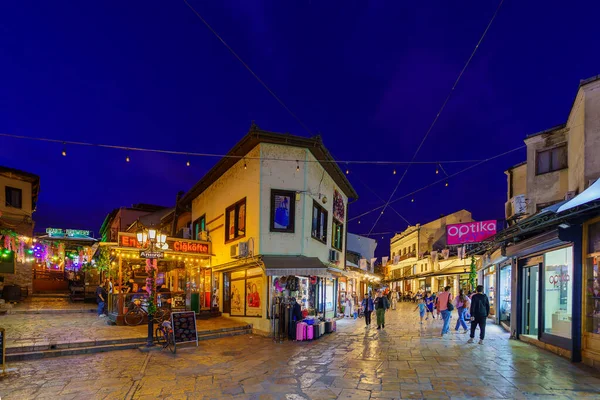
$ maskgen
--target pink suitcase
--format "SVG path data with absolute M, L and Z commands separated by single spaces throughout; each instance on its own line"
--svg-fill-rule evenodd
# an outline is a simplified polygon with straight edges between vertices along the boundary
M 314 338 L 314 327 L 311 325 L 307 325 L 306 328 L 306 340 L 313 340 Z
M 302 341 L 307 340 L 306 334 L 307 330 L 307 328 L 306 330 L 307 324 L 302 322 L 300 322 L 296 324 L 296 340 L 298 341 Z
M 332 320 L 332 332 L 336 332 L 336 320 Z

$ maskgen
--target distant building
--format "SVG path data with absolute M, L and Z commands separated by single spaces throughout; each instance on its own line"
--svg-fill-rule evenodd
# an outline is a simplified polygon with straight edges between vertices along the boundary
M 460 288 L 467 288 L 469 278 L 470 260 L 458 258 L 456 246 L 452 248 L 447 245 L 446 230 L 447 225 L 473 221 L 471 213 L 465 210 L 461 210 L 423 225 L 410 226 L 403 232 L 392 237 L 390 244 L 390 260 L 388 264 L 388 274 L 386 279 L 392 282 L 392 286 L 403 292 L 423 290 L 430 291 L 440 291 L 445 286 L 451 286 L 454 293 Z
M 138 204 L 135 204 L 130 207 L 122 207 L 112 210 L 105 218 L 99 232 L 101 238 L 103 242 L 116 242 L 117 240 L 118 232 L 125 232 L 129 226 L 141 217 L 163 210 L 167 209 L 167 207 L 142 203 Z
M 346 279 L 342 278 L 338 278 L 340 292 L 346 291 L 347 294 L 355 294 L 359 301 L 368 294 L 368 285 L 372 280 L 375 266 L 371 264 L 371 260 L 375 258 L 375 251 L 377 247 L 377 240 L 351 233 L 347 233 L 346 264 Z M 365 260 L 364 265 L 365 269 L 361 268 L 361 259 Z

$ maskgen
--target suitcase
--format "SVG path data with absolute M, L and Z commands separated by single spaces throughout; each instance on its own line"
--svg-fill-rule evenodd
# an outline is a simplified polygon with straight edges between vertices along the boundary
M 306 340 L 313 340 L 314 338 L 314 327 L 311 325 L 306 325 L 306 330 L 305 328 L 306 334 Z
M 325 329 L 325 322 L 320 322 L 319 324 L 320 330 L 320 334 L 321 336 L 325 334 L 326 330 Z
M 326 321 L 325 324 L 325 332 L 327 333 L 331 333 L 333 330 L 332 326 L 332 322 L 330 321 Z
M 296 324 L 296 328 L 295 337 L 297 341 L 302 341 L 307 340 L 306 334 L 307 330 L 307 324 L 303 323 L 304 322 L 300 322 Z
M 333 320 L 332 323 L 332 332 L 335 332 L 337 328 L 336 324 L 336 320 Z
M 321 336 L 320 331 L 320 326 L 319 324 L 315 324 L 313 325 L 314 335 L 314 339 L 318 339 Z

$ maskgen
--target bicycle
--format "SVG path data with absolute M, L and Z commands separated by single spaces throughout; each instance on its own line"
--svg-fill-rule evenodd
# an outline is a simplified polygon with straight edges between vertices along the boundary
M 163 349 L 167 348 L 174 354 L 176 350 L 173 335 L 173 330 L 170 321 L 164 321 L 155 329 L 155 339 L 158 344 L 162 345 Z
M 141 324 L 144 318 L 144 316 L 148 315 L 147 311 L 141 307 L 141 300 L 133 300 L 130 305 L 127 313 L 125 314 L 124 319 L 126 324 L 131 326 L 135 326 Z M 166 320 L 170 319 L 170 315 L 171 313 L 169 309 L 160 307 L 162 308 L 157 308 L 156 312 L 153 315 L 153 322 L 157 323 L 161 323 Z

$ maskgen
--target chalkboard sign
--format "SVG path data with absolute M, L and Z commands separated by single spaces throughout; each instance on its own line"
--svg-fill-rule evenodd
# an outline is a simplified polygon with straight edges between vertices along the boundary
M 1 362 L 0 366 L 2 369 L 2 373 L 5 373 L 6 366 L 5 357 L 6 351 L 5 330 L 4 328 L 0 328 L 0 362 Z
M 186 304 L 185 293 L 175 293 L 172 295 L 171 308 L 174 311 L 181 310 L 185 310 L 186 308 Z
M 198 347 L 198 337 L 196 327 L 196 314 L 192 311 L 188 311 L 186 312 L 173 312 L 171 315 L 171 320 L 173 331 L 173 338 L 175 346 L 175 352 L 177 343 L 195 342 Z
M 11 251 L 11 252 L 1 254 L 0 257 L 0 273 L 4 273 L 13 274 L 15 273 L 15 252 Z

